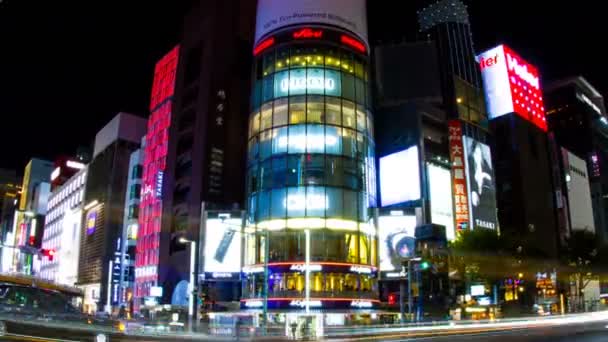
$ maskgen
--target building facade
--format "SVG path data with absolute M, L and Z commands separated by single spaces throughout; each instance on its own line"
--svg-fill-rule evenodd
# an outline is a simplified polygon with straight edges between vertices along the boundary
M 300 310 L 313 308 L 346 310 L 373 307 L 377 304 L 377 287 L 378 243 L 371 208 L 376 206 L 374 135 L 369 82 L 369 49 L 366 39 L 365 1 L 309 1 L 298 3 L 295 8 L 280 1 L 258 1 L 250 118 L 248 139 L 247 200 L 247 226 L 245 234 L 244 261 L 247 276 L 243 283 L 242 307 L 258 309 L 266 291 L 268 295 L 268 308 Z M 305 13 L 311 8 L 329 13 L 322 19 L 294 16 L 283 24 L 276 24 L 278 17 L 288 13 Z M 265 267 L 272 277 L 265 280 Z M 340 21 L 346 15 L 348 25 Z
M 121 251 L 120 240 L 123 227 L 125 195 L 129 172 L 129 163 L 131 154 L 140 147 L 141 140 L 146 130 L 146 120 L 127 113 L 119 113 L 96 135 L 94 152 L 92 160 L 88 165 L 87 180 L 84 195 L 84 204 L 81 231 L 77 286 L 83 289 L 84 293 L 83 307 L 85 312 L 93 313 L 99 311 L 110 312 L 118 303 L 117 298 L 114 294 L 115 287 L 113 285 L 120 276 L 120 265 L 116 265 L 116 253 Z
M 120 275 L 118 280 L 113 279 L 113 292 L 119 307 L 123 307 L 131 313 L 133 312 L 133 294 L 135 278 L 135 251 L 137 243 L 139 230 L 139 217 L 140 201 L 142 189 L 143 165 L 143 152 L 145 149 L 145 138 L 142 139 L 141 148 L 132 153 L 129 160 L 129 171 L 126 191 L 125 196 L 122 233 L 119 244 L 120 248 L 119 255 Z M 114 287 L 118 283 L 118 288 Z
M 135 293 L 137 305 L 142 305 L 148 296 L 149 303 L 183 305 L 188 302 L 188 286 L 191 268 L 197 266 L 190 264 L 191 245 L 180 243 L 180 237 L 199 242 L 203 238 L 200 230 L 201 208 L 221 210 L 243 209 L 246 142 L 242 137 L 246 135 L 249 98 L 251 50 L 255 17 L 255 1 L 213 0 L 196 3 L 186 15 L 179 47 L 172 51 L 171 63 L 166 64 L 165 70 L 171 70 L 166 79 L 175 81 L 156 101 L 153 97 L 149 125 L 163 116 L 168 117 L 156 126 L 156 134 L 162 133 L 164 137 L 151 140 L 147 137 L 144 161 L 144 188 L 162 178 L 162 186 L 152 188 L 152 196 L 145 192 L 141 200 L 140 213 L 140 233 L 136 255 L 136 280 Z M 162 296 L 151 296 L 151 288 L 162 288 Z M 157 190 L 163 193 L 159 202 L 151 198 Z M 153 229 L 147 226 L 152 216 L 156 223 Z M 238 288 L 238 283 L 218 284 Z M 163 151 L 151 157 L 151 150 Z M 163 141 L 162 147 L 154 147 L 158 141 Z M 147 166 L 154 162 L 153 171 Z M 158 114 L 158 110 L 169 114 Z
M 53 167 L 53 163 L 49 161 L 36 158 L 32 158 L 25 167 L 24 172 L 21 196 L 15 222 L 17 223 L 14 230 L 14 241 L 9 245 L 16 246 L 30 246 L 34 248 L 39 248 L 41 244 L 44 224 L 44 217 L 46 213 L 48 197 L 50 193 L 50 177 Z M 34 263 L 39 260 L 30 253 L 24 253 L 14 249 L 12 271 L 31 275 L 34 267 Z
M 72 286 L 77 282 L 80 242 L 80 235 L 82 215 L 84 204 L 84 192 L 87 176 L 87 168 L 83 167 L 60 185 L 56 185 L 49 197 L 47 213 L 44 224 L 44 231 L 42 241 L 42 248 L 56 251 L 53 260 L 46 258 L 42 259 L 38 277 L 61 284 Z
M 608 185 L 608 121 L 606 114 L 604 99 L 598 91 L 582 77 L 578 76 L 554 82 L 548 85 L 546 97 L 547 109 L 547 118 L 550 130 L 553 134 L 558 145 L 563 147 L 587 163 L 587 172 L 591 190 L 594 224 L 597 236 L 604 244 L 608 239 Z

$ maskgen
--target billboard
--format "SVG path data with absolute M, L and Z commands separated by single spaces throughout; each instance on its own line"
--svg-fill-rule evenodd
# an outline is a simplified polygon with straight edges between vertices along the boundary
M 561 149 L 564 168 L 563 172 L 566 180 L 569 216 L 572 230 L 587 230 L 595 233 L 594 217 L 593 213 L 589 179 L 587 172 L 587 163 L 582 159 L 569 152 L 569 151 L 563 148 Z
M 230 218 L 230 215 L 224 216 L 219 215 L 218 218 L 210 218 L 206 220 L 204 258 L 204 270 L 205 274 L 212 278 L 218 279 L 223 278 L 232 278 L 235 274 L 239 274 L 241 270 L 241 239 L 242 218 Z
M 386 206 L 420 199 L 420 177 L 418 147 L 413 146 L 408 149 L 385 156 L 380 158 L 380 186 L 381 206 Z
M 451 186 L 451 174 L 449 170 L 431 163 L 427 163 L 427 172 L 429 187 L 431 214 L 431 223 L 442 225 L 445 227 L 446 237 L 449 241 L 455 240 L 453 205 Z
M 500 45 L 481 54 L 477 58 L 479 62 L 484 85 L 486 103 L 490 119 L 514 112 L 543 130 L 547 132 L 547 126 L 539 73 L 536 67 L 528 63 L 508 47 L 504 45 Z
M 465 160 L 463 141 L 462 127 L 460 121 L 456 120 L 451 120 L 448 124 L 448 138 L 449 142 L 450 158 L 452 165 L 452 178 L 454 211 L 455 213 L 454 219 L 456 230 L 468 229 L 470 218 L 469 213 L 468 196 L 465 165 Z
M 402 261 L 415 255 L 415 241 L 416 215 L 401 215 L 394 215 L 380 216 L 378 219 L 378 228 L 380 243 L 379 242 L 380 266 L 379 268 L 382 272 L 400 270 Z
M 366 6 L 365 0 L 302 0 L 296 1 L 274 0 L 259 0 L 257 10 L 255 41 L 256 46 L 264 36 L 273 31 L 283 27 L 295 25 L 322 24 L 340 27 L 354 33 L 367 43 L 367 29 Z
M 469 204 L 471 220 L 471 228 L 479 228 L 496 229 L 497 223 L 496 189 L 491 154 L 489 146 L 467 136 L 463 136 L 466 157 L 465 161 L 467 170 L 467 184 L 469 191 Z

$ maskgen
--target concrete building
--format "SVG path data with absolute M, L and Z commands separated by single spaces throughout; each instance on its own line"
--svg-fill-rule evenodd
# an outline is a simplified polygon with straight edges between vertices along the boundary
M 79 259 L 78 278 L 76 285 L 83 289 L 85 293 L 83 307 L 86 312 L 110 311 L 115 303 L 113 292 L 113 278 L 120 276 L 120 265 L 116 265 L 115 253 L 121 251 L 120 243 L 123 227 L 125 194 L 127 187 L 131 154 L 140 147 L 140 142 L 146 131 L 146 120 L 128 113 L 118 113 L 96 136 L 93 158 L 88 166 L 87 179 L 84 195 L 84 204 L 81 230 Z

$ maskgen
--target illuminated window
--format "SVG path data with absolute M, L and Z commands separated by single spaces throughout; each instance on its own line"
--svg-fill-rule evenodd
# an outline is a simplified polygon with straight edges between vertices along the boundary
M 307 105 L 307 122 L 318 123 L 322 123 L 324 119 L 324 100 L 323 96 L 308 96 Z
M 261 115 L 261 121 L 260 130 L 264 130 L 269 129 L 272 125 L 272 103 L 267 103 L 262 106 Z
M 341 100 L 338 98 L 330 97 L 326 97 L 326 107 L 325 111 L 326 113 L 326 123 L 334 125 L 341 125 Z
M 282 98 L 284 99 L 279 99 L 274 101 L 274 118 L 273 125 L 274 127 L 279 126 L 287 125 L 288 121 L 288 99 L 286 98 Z
M 343 126 L 351 128 L 355 128 L 356 126 L 355 113 L 355 108 L 354 103 L 353 103 L 349 101 L 343 101 L 342 112 L 343 110 Z
M 290 124 L 294 124 L 301 123 L 305 122 L 306 117 L 305 112 L 305 97 L 294 97 L 290 99 L 289 108 L 289 120 Z

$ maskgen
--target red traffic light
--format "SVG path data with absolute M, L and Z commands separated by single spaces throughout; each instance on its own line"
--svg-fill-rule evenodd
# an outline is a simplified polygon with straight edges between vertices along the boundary
M 47 257 L 49 261 L 53 261 L 54 256 L 56 252 L 54 249 L 41 249 L 40 251 L 42 255 Z
M 389 294 L 388 299 L 388 304 L 391 305 L 395 305 L 396 303 L 396 295 L 394 294 Z

